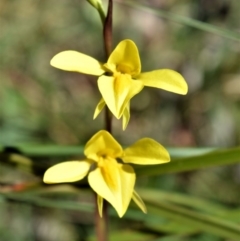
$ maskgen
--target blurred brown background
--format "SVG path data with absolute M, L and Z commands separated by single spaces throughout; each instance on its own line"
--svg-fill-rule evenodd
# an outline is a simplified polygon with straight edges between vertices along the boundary
M 0 4 L 0 22 L 1 26 L 0 37 L 0 84 L 0 145 L 11 145 L 28 142 L 67 144 L 82 144 L 94 133 L 103 127 L 103 113 L 96 120 L 92 120 L 93 113 L 100 96 L 96 83 L 97 78 L 76 73 L 66 72 L 54 68 L 49 65 L 50 59 L 58 52 L 70 49 L 88 54 L 104 62 L 102 33 L 100 20 L 97 12 L 86 1 L 51 1 L 7 1 L 2 0 Z M 240 97 L 240 82 L 239 65 L 240 43 L 156 17 L 150 14 L 122 4 L 118 0 L 115 4 L 114 13 L 114 46 L 123 39 L 130 38 L 138 45 L 142 63 L 142 71 L 149 71 L 154 69 L 169 68 L 179 71 L 185 78 L 189 86 L 189 92 L 187 96 L 182 96 L 151 88 L 146 88 L 134 98 L 131 104 L 131 119 L 126 132 L 121 131 L 121 122 L 114 120 L 114 134 L 123 144 L 128 144 L 144 136 L 152 137 L 168 146 L 232 146 L 239 143 L 240 135 L 239 123 L 240 119 L 239 103 Z M 159 8 L 181 15 L 207 22 L 226 29 L 239 30 L 239 23 L 238 19 L 240 6 L 236 1 L 172 1 L 138 1 L 155 8 Z
M 101 22 L 97 12 L 84 0 L 50 0 L 46 1 L 38 0 L 0 0 L 0 146 L 15 146 L 26 143 L 76 145 L 84 145 L 93 134 L 104 127 L 103 112 L 96 120 L 92 119 L 95 107 L 100 98 L 96 77 L 58 70 L 50 66 L 50 59 L 59 52 L 65 50 L 77 50 L 104 62 L 104 57 Z M 124 145 L 128 145 L 143 137 L 151 137 L 168 147 L 228 147 L 240 145 L 240 46 L 238 42 L 179 24 L 130 7 L 117 0 L 114 7 L 114 47 L 120 41 L 127 38 L 132 39 L 139 48 L 143 72 L 164 68 L 174 69 L 184 76 L 189 86 L 189 93 L 185 96 L 176 95 L 159 89 L 146 88 L 131 101 L 131 120 L 125 132 L 121 130 L 121 121 L 113 120 L 114 136 Z M 68 214 L 57 209 L 49 211 L 18 203 L 6 202 L 0 196 L 0 241 L 55 240 L 62 241 L 85 240 L 85 228 L 73 227 L 72 223 L 79 225 L 86 217 L 79 218 L 72 213 Z M 175 190 L 206 198 L 223 202 L 227 205 L 239 205 L 240 168 L 235 166 L 213 168 L 184 175 L 170 175 L 140 180 L 139 183 L 164 190 Z M 198 0 L 194 1 L 186 0 L 138 0 L 138 4 L 144 4 L 156 10 L 161 9 L 230 30 L 240 32 L 240 5 L 238 1 L 216 0 Z M 0 165 L 0 180 L 13 180 L 18 177 Z M 197 241 L 220 241 L 211 236 L 201 236 Z M 107 1 L 103 1 L 106 10 Z

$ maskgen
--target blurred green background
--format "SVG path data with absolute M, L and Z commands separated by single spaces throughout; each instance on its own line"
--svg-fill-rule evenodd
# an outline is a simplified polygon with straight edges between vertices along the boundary
M 65 50 L 76 50 L 91 56 L 104 62 L 102 27 L 97 11 L 85 0 L 63 0 L 33 1 L 1 0 L 0 5 L 0 147 L 35 144 L 50 145 L 83 145 L 97 131 L 104 127 L 102 113 L 96 120 L 92 119 L 94 110 L 100 98 L 96 82 L 97 78 L 76 73 L 62 71 L 49 66 L 50 59 L 59 52 Z M 113 31 L 114 47 L 120 41 L 128 38 L 133 40 L 139 48 L 142 64 L 142 71 L 166 68 L 174 69 L 184 76 L 189 86 L 189 93 L 185 96 L 180 96 L 157 89 L 146 88 L 131 101 L 131 118 L 127 130 L 123 132 L 121 128 L 121 122 L 114 119 L 113 124 L 114 135 L 121 144 L 128 145 L 143 137 L 151 137 L 168 147 L 226 147 L 239 146 L 240 139 L 240 42 L 199 30 L 155 15 L 127 5 L 125 1 L 114 1 L 114 12 Z M 68 241 L 89 240 L 89 236 L 93 235 L 93 214 L 71 211 L 65 211 L 60 208 L 51 209 L 24 201 L 19 202 L 12 197 L 4 198 L 0 196 L 0 241 L 18 241 L 49 240 Z M 231 207 L 240 207 L 240 165 L 233 165 L 225 167 L 210 168 L 206 170 L 138 179 L 137 185 L 168 191 L 175 191 L 210 200 Z M 239 32 L 240 5 L 238 1 L 216 0 L 199 0 L 195 1 L 185 0 L 155 0 L 143 1 L 137 0 L 136 4 L 150 7 L 155 10 L 162 10 L 201 21 L 225 29 Z M 127 219 L 113 218 L 113 229 L 122 230 L 128 229 L 126 238 L 118 240 L 174 240 L 216 241 L 225 239 L 199 231 L 182 237 L 175 237 L 164 239 L 166 231 L 152 230 L 149 224 L 141 227 L 140 220 L 130 227 Z M 23 180 L 33 182 L 42 178 L 12 166 L 5 165 L 0 162 L 0 188 L 0 192 L 8 193 L 11 185 L 6 188 L 5 184 L 17 183 Z M 92 203 L 92 196 L 88 193 L 76 196 L 79 203 Z M 38 162 L 56 162 L 62 159 L 45 157 Z M 142 230 L 138 238 L 130 239 L 132 230 Z M 108 1 L 103 1 L 105 9 Z M 162 223 L 168 222 L 162 217 Z M 67 192 L 73 192 L 67 187 Z

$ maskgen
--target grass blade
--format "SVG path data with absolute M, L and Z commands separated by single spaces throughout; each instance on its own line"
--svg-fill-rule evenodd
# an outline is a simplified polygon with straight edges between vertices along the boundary
M 220 218 L 204 214 L 184 208 L 173 205 L 166 203 L 153 200 L 147 196 L 143 195 L 142 196 L 147 205 L 149 214 L 158 215 L 175 221 L 179 223 L 179 225 L 187 225 L 190 227 L 199 229 L 203 232 L 210 233 L 222 237 L 237 241 L 240 240 L 240 227 L 236 223 L 230 222 L 226 219 L 220 219 Z
M 221 36 L 225 38 L 232 39 L 230 40 L 240 41 L 240 33 L 233 31 L 225 29 L 220 28 L 207 23 L 202 22 L 197 20 L 175 14 L 175 13 L 168 12 L 160 9 L 153 9 L 147 6 L 140 5 L 137 1 L 130 1 L 126 0 L 122 1 L 117 0 L 116 2 L 132 7 L 138 10 L 146 12 L 150 14 L 170 20 L 180 24 L 198 29 L 207 32 Z

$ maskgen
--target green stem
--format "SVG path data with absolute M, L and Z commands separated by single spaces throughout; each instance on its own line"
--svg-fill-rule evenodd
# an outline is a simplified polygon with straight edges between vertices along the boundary
M 98 10 L 103 26 L 105 21 L 106 18 L 105 13 L 102 7 L 103 6 L 99 4 L 99 6 Z
M 106 18 L 104 10 L 102 4 L 102 2 L 97 0 L 87 0 L 98 12 L 100 16 L 102 23 L 104 26 L 105 18 Z

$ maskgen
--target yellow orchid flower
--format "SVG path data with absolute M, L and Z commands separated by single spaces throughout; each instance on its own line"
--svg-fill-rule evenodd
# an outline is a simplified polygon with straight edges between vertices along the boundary
M 141 63 L 137 47 L 133 41 L 127 39 L 120 42 L 109 57 L 107 63 L 104 64 L 91 57 L 76 51 L 64 51 L 54 56 L 50 63 L 53 66 L 60 69 L 68 71 L 74 71 L 87 74 L 99 76 L 98 81 L 98 87 L 101 93 L 102 97 L 96 108 L 94 115 L 95 119 L 106 104 L 110 110 L 117 119 L 123 118 L 123 129 L 125 129 L 130 118 L 130 99 L 140 92 L 145 86 L 153 87 L 162 89 L 179 94 L 187 94 L 188 87 L 183 77 L 178 73 L 172 70 L 168 69 L 155 70 L 150 72 L 141 73 Z
M 81 180 L 88 174 L 88 181 L 92 189 L 97 193 L 98 197 L 97 203 L 100 216 L 102 216 L 103 199 L 107 200 L 116 210 L 119 216 L 122 217 L 126 211 L 131 200 L 132 199 L 140 208 L 146 214 L 146 208 L 141 198 L 134 189 L 136 177 L 134 170 L 128 163 L 144 165 L 161 164 L 171 161 L 169 155 L 165 148 L 152 139 L 148 138 L 141 139 L 129 147 L 123 150 L 121 146 L 112 136 L 108 131 L 101 130 L 92 137 L 87 143 L 84 149 L 84 153 L 87 159 L 83 160 L 69 161 L 58 164 L 51 167 L 45 172 L 43 180 L 46 183 L 50 184 L 54 183 L 73 182 Z M 121 163 L 116 160 L 121 159 Z

